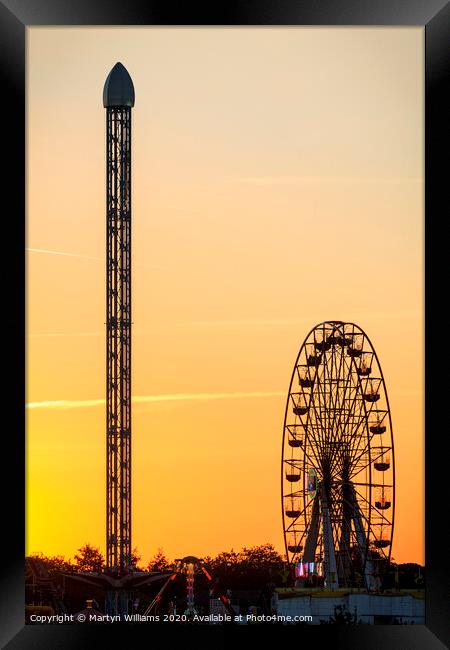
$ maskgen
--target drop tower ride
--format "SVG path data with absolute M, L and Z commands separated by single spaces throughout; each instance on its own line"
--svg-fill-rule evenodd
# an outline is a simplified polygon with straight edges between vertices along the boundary
M 133 82 L 128 72 L 121 63 L 116 63 L 107 77 L 103 92 L 103 104 L 106 109 L 106 571 L 120 576 L 132 571 L 131 536 L 131 324 L 131 122 L 135 96 Z

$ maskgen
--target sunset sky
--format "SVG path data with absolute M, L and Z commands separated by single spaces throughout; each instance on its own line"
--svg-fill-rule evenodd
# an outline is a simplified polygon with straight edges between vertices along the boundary
M 423 281 L 424 30 L 420 28 L 28 28 L 27 157 L 27 551 L 71 557 L 86 541 L 105 550 L 105 111 L 102 104 L 103 83 L 113 65 L 121 60 L 133 78 L 136 94 L 133 123 L 133 540 L 146 562 L 161 546 L 170 558 L 191 554 L 199 556 L 269 542 L 284 553 L 280 489 L 281 442 L 285 404 L 293 363 L 306 334 L 316 323 L 333 319 L 357 322 L 372 340 L 384 372 L 393 418 L 397 495 L 393 555 L 397 562 L 424 562 Z

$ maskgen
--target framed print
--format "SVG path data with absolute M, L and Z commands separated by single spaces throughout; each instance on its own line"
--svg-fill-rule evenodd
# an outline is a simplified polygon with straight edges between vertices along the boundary
M 0 3 L 4 132 L 4 191 L 13 209 L 5 210 L 5 252 L 12 253 L 5 284 L 7 405 L 13 424 L 5 430 L 7 480 L 4 527 L 9 549 L 2 587 L 2 648 L 88 647 L 120 639 L 131 645 L 161 633 L 168 643 L 200 643 L 223 648 L 238 637 L 247 644 L 266 637 L 315 643 L 328 631 L 339 646 L 441 648 L 449 644 L 445 440 L 445 320 L 444 155 L 447 151 L 449 5 L 444 2 L 344 2 L 338 7 L 315 3 L 247 4 L 207 13 L 159 5 L 43 2 L 37 5 L 11 0 Z

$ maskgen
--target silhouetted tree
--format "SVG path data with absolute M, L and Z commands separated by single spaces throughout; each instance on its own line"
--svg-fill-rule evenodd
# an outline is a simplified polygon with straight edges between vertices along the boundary
M 398 564 L 392 561 L 391 564 L 387 567 L 382 579 L 383 589 L 423 589 L 425 586 L 425 567 L 415 563 L 408 563 Z
M 80 572 L 95 572 L 100 573 L 104 566 L 104 557 L 98 548 L 94 547 L 89 544 L 85 544 L 84 546 L 78 549 L 78 553 L 74 557 L 76 570 Z
M 153 558 L 149 562 L 147 567 L 149 571 L 166 571 L 171 568 L 171 564 L 165 554 L 162 548 L 158 548 L 157 552 Z
M 232 589 L 265 589 L 269 583 L 280 587 L 285 580 L 283 558 L 274 548 L 272 544 L 265 544 L 249 548 L 245 547 L 239 552 L 232 551 L 219 553 L 215 558 L 205 558 L 205 563 L 210 567 L 211 571 L 218 582 Z
M 272 544 L 267 543 L 262 545 L 248 548 L 244 547 L 240 554 L 241 561 L 251 564 L 255 566 L 265 567 L 282 564 L 283 562 L 282 556 L 276 551 Z
M 32 559 L 40 560 L 43 564 L 50 575 L 54 575 L 60 573 L 72 573 L 76 571 L 76 567 L 72 563 L 70 560 L 66 560 L 63 556 L 46 556 L 42 553 L 34 553 L 29 556 Z
M 134 570 L 139 571 L 144 571 L 145 569 L 141 567 L 138 567 L 138 563 L 141 561 L 142 557 L 139 553 L 137 547 L 134 547 L 132 551 L 131 558 L 131 563 Z

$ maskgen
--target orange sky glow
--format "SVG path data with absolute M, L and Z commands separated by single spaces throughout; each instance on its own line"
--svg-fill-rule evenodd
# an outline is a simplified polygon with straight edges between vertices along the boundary
M 27 28 L 27 456 L 26 551 L 71 557 L 86 541 L 105 550 L 105 117 L 102 101 L 103 83 L 113 64 L 121 60 L 133 78 L 137 96 L 133 116 L 133 543 L 147 562 L 161 546 L 169 557 L 200 556 L 269 542 L 284 553 L 280 487 L 281 442 L 285 403 L 294 360 L 307 333 L 316 323 L 332 319 L 356 322 L 368 333 L 380 359 L 391 405 L 396 461 L 396 513 L 393 556 L 397 562 L 424 562 L 423 164 L 424 144 L 423 28 L 159 28 Z

